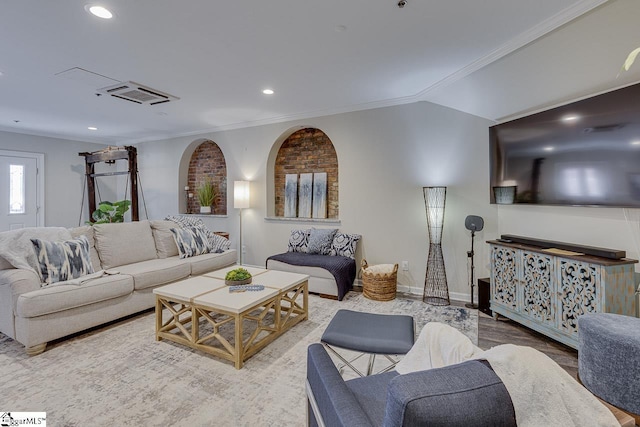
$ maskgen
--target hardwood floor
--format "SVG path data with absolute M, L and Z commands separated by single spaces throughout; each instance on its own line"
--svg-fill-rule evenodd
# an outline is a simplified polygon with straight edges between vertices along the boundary
M 519 345 L 532 347 L 544 353 L 557 363 L 575 378 L 577 378 L 578 366 L 578 352 L 572 348 L 551 339 L 537 332 L 527 328 L 507 318 L 501 317 L 497 320 L 479 311 L 478 320 L 478 346 L 483 349 L 488 349 L 497 345 L 509 343 Z
M 571 375 L 577 379 L 578 365 L 578 352 L 574 349 L 558 342 L 511 320 L 501 316 L 496 320 L 482 312 L 478 312 L 478 346 L 484 350 L 503 344 L 512 344 L 532 347 L 544 353 L 557 363 Z M 464 306 L 463 302 L 455 301 L 451 301 L 451 305 Z

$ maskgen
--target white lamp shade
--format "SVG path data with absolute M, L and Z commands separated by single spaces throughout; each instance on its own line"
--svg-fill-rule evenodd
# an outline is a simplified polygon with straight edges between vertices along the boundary
M 234 208 L 240 208 L 238 209 L 246 208 L 250 207 L 250 181 L 234 181 Z

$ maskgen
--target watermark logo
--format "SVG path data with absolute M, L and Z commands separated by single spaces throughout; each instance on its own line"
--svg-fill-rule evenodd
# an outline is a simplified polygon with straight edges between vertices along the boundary
M 46 427 L 46 412 L 4 412 L 0 411 L 0 427 L 27 426 L 35 426 Z

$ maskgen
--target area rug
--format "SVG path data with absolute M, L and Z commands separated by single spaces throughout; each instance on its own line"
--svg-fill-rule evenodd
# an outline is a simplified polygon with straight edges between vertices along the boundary
M 415 317 L 417 334 L 428 321 L 439 321 L 455 327 L 477 343 L 477 313 L 460 307 L 439 307 L 428 305 L 419 300 L 399 299 L 388 302 L 377 302 L 366 299 L 360 293 L 350 292 L 341 302 L 319 298 L 313 295 L 309 297 L 309 319 L 295 326 L 247 361 L 241 370 L 236 370 L 231 363 L 167 341 L 156 342 L 154 336 L 154 315 L 151 311 L 56 343 L 43 354 L 33 357 L 26 356 L 22 345 L 0 333 L 0 411 L 47 411 L 47 422 L 54 426 L 119 425 L 143 426 L 152 425 L 191 426 L 305 426 L 306 402 L 304 388 L 306 369 L 306 349 L 310 343 L 318 342 L 325 328 L 337 310 L 344 309 L 390 314 L 407 314 Z

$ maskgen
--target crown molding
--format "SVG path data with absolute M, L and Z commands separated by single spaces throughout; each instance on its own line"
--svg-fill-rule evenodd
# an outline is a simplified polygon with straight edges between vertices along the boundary
M 506 43 L 484 56 L 426 88 L 415 96 L 421 100 L 425 100 L 426 96 L 437 89 L 449 85 L 518 50 L 562 26 L 600 6 L 611 0 L 584 0 L 567 8 L 528 30 L 520 34 Z

